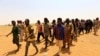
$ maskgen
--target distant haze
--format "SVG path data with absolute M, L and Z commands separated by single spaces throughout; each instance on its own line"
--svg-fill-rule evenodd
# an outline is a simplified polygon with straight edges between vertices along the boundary
M 9 24 L 11 20 L 23 20 L 23 21 L 27 18 L 29 18 L 31 22 L 32 23 L 36 23 L 37 20 L 39 20 L 43 22 L 43 18 L 46 17 L 51 21 L 54 19 L 58 19 L 56 18 L 60 17 L 64 20 L 67 18 L 73 19 L 72 18 L 87 19 L 95 19 L 95 18 L 100 16 L 100 0 L 0 0 L 0 25 L 7 24 Z

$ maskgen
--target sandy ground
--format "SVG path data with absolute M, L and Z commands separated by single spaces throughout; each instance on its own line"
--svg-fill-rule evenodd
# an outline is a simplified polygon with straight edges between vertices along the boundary
M 63 52 L 59 53 L 62 55 L 60 56 L 100 56 L 100 29 L 98 32 L 98 36 L 94 36 L 92 31 L 92 33 L 82 35 L 78 37 L 78 42 L 73 42 L 74 46 L 71 46 L 71 54 L 66 53 L 68 52 Z M 20 51 L 16 53 L 12 52 L 16 49 L 16 44 L 15 46 L 12 42 L 12 35 L 8 36 L 10 37 L 3 36 L 7 34 L 11 31 L 11 27 L 7 26 L 0 26 L 0 56 L 24 56 L 25 50 L 25 42 L 21 42 L 22 45 L 20 50 L 18 50 Z M 44 41 L 42 40 L 41 39 L 42 43 L 38 44 L 37 44 L 39 51 L 39 53 L 35 56 L 45 56 L 45 54 L 48 54 L 46 56 L 53 56 L 58 50 L 59 49 L 55 46 L 57 45 L 51 46 L 49 46 L 47 52 L 43 52 L 43 49 L 42 49 L 44 46 Z M 35 50 L 33 46 L 31 44 L 29 50 L 28 55 L 31 55 L 35 53 Z

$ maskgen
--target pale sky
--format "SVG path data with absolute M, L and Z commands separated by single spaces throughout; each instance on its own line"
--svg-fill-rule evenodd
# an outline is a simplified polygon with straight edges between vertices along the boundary
M 70 18 L 88 19 L 90 19 L 88 18 L 93 19 L 100 16 L 100 0 L 0 0 L 0 25 L 5 24 L 9 24 L 11 20 L 19 20 L 19 19 L 23 20 L 27 18 L 29 18 L 31 22 L 32 23 L 36 23 L 36 22 L 38 19 L 42 21 L 43 21 L 44 17 L 46 17 L 51 21 L 53 19 L 57 19 L 59 17 L 63 18 L 63 20 L 64 20 L 69 17 Z

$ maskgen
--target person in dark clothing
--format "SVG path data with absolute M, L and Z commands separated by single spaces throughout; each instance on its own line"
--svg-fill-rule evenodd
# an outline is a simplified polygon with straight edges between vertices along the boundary
M 16 27 L 16 22 L 15 21 L 11 21 L 11 22 L 13 26 L 12 31 L 8 34 L 6 35 L 7 37 L 11 34 L 13 34 L 13 43 L 16 44 L 17 48 L 16 52 L 20 50 L 19 49 L 21 45 L 20 43 L 19 45 L 19 35 L 18 37 L 19 31 L 17 25 Z
M 90 33 L 92 31 L 93 23 L 93 21 L 89 19 L 90 27 Z
M 56 44 L 59 49 L 59 51 L 54 55 L 59 56 L 60 56 L 60 52 L 63 45 L 64 37 L 64 26 L 62 24 L 62 18 L 58 18 L 57 20 L 57 24 L 54 29 L 55 36 L 56 42 Z
M 83 20 L 81 20 L 79 27 L 79 34 L 81 34 L 81 31 L 84 35 L 85 24 L 85 21 Z
M 86 33 L 89 33 L 90 31 L 90 23 L 88 19 L 85 24 L 85 29 Z
M 52 36 L 51 40 L 52 44 L 53 44 L 55 36 L 54 29 L 54 28 L 56 25 L 56 20 L 53 20 L 52 22 L 51 31 L 52 29 L 51 33 L 52 32 L 51 36 L 52 34 L 51 38 Z

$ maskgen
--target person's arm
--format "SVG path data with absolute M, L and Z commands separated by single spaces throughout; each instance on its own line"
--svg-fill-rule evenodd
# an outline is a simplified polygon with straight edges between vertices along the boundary
M 26 37 L 25 41 L 29 40 L 27 39 L 31 37 L 32 37 L 33 34 L 31 33 L 30 35 Z
M 12 32 L 12 31 L 6 35 L 8 37 Z
M 12 28 L 11 32 L 6 35 L 7 37 L 11 34 L 12 34 L 13 29 Z

